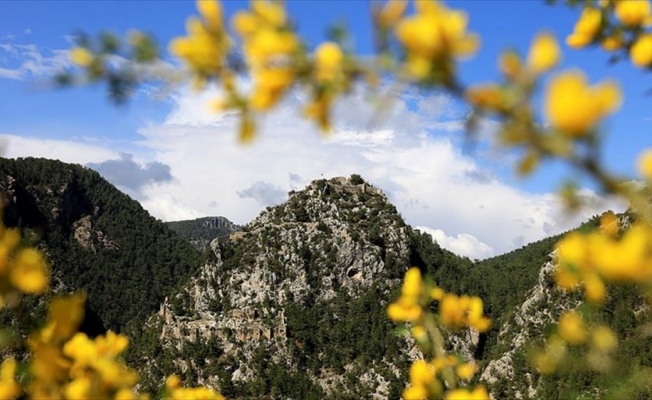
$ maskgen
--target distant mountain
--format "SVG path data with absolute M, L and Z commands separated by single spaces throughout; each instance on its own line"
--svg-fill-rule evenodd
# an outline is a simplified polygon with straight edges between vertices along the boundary
M 96 172 L 82 166 L 37 158 L 9 159 L 0 158 L 0 192 L 4 199 L 4 221 L 9 226 L 20 226 L 28 236 L 34 236 L 47 255 L 54 276 L 55 288 L 60 291 L 83 289 L 88 293 L 88 308 L 99 317 L 97 330 L 110 329 L 121 331 L 130 323 L 137 326 L 156 310 L 164 299 L 183 284 L 199 266 L 200 255 L 189 243 L 178 236 L 164 224 L 151 216 L 137 202 L 118 190 Z
M 207 217 L 189 220 L 166 222 L 166 225 L 182 237 L 189 241 L 194 246 L 199 250 L 205 250 L 213 239 L 226 237 L 242 228 L 221 215 L 216 217 Z

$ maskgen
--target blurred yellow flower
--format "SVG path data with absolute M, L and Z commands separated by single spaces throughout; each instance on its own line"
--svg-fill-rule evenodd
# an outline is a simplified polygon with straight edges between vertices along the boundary
M 467 389 L 455 389 L 448 392 L 445 397 L 445 400 L 489 400 L 490 398 L 488 392 L 484 386 L 479 386 L 471 391 Z
M 16 382 L 15 377 L 16 370 L 17 366 L 17 361 L 13 358 L 6 358 L 2 363 L 0 370 L 0 399 L 12 399 L 18 396 L 21 391 L 20 385 Z
M 610 52 L 615 51 L 619 49 L 623 46 L 623 40 L 621 35 L 615 34 L 614 35 L 604 38 L 601 44 L 602 48 L 606 51 Z
M 336 43 L 330 42 L 326 42 L 317 47 L 314 54 L 315 70 L 315 76 L 317 80 L 321 82 L 328 81 L 333 81 L 339 78 L 343 77 L 341 72 L 342 68 L 342 64 L 344 56 L 342 51 Z
M 652 34 L 644 34 L 639 37 L 630 49 L 630 57 L 633 64 L 639 67 L 649 67 L 652 62 Z
M 591 88 L 587 83 L 586 78 L 582 72 L 573 70 L 558 75 L 553 78 L 547 88 L 545 103 L 545 114 L 552 127 L 564 134 L 573 137 L 580 137 L 585 135 L 597 125 L 600 120 L 617 109 L 620 105 L 621 101 L 620 89 L 614 82 L 604 82 Z
M 222 7 L 220 2 L 215 0 L 196 0 L 197 8 L 206 24 L 207 28 L 214 32 L 220 32 L 223 28 L 223 18 Z
M 430 72 L 432 65 L 446 70 L 450 68 L 449 64 L 455 58 L 471 55 L 476 52 L 479 45 L 479 38 L 466 31 L 468 20 L 467 16 L 464 12 L 448 9 L 437 1 L 423 0 L 416 3 L 417 13 L 398 22 L 395 33 L 399 41 L 406 49 L 408 69 L 415 78 L 420 79 L 425 78 Z
M 562 339 L 571 344 L 581 344 L 587 339 L 587 331 L 580 315 L 574 311 L 568 311 L 560 316 L 558 327 L 559 333 Z
M 594 39 L 600 28 L 602 21 L 602 12 L 600 9 L 590 8 L 584 8 L 579 19 L 575 24 L 573 33 L 566 38 L 566 42 L 569 47 L 576 48 L 581 48 L 591 43 Z
M 426 399 L 428 393 L 426 388 L 422 386 L 410 386 L 403 391 L 402 396 L 402 400 L 419 400 Z
M 638 158 L 637 165 L 638 170 L 639 174 L 649 181 L 652 181 L 652 149 L 647 149 L 641 153 Z
M 651 9 L 649 0 L 618 0 L 615 5 L 615 15 L 623 24 L 629 27 L 636 27 L 644 25 L 649 25 L 651 21 Z
M 426 361 L 422 360 L 415 360 L 411 366 L 409 371 L 410 381 L 413 386 L 423 386 L 427 387 L 435 378 L 434 372 L 432 368 Z
M 49 281 L 49 277 L 44 259 L 39 251 L 33 248 L 26 248 L 19 251 L 14 261 L 14 265 L 11 271 L 10 279 L 12 284 L 17 288 L 25 293 L 42 293 L 48 287 Z
M 381 26 L 385 28 L 391 27 L 395 25 L 399 20 L 402 16 L 406 9 L 408 4 L 408 0 L 388 0 L 383 7 L 378 15 L 378 20 Z
M 548 33 L 543 33 L 536 36 L 531 45 L 527 60 L 527 62 L 532 71 L 538 74 L 545 72 L 554 67 L 559 61 L 561 54 L 559 47 L 556 40 L 552 34 Z
M 71 49 L 69 53 L 69 57 L 70 61 L 77 65 L 81 67 L 86 68 L 92 65 L 95 59 L 94 55 L 88 49 L 81 47 L 76 47 Z
M 456 369 L 456 372 L 458 377 L 463 380 L 470 380 L 474 375 L 477 369 L 477 366 L 473 363 L 467 363 L 459 365 Z
M 609 327 L 603 326 L 598 326 L 592 329 L 592 336 L 591 340 L 592 346 L 601 351 L 607 352 L 615 349 L 618 345 L 618 341 L 615 335 Z

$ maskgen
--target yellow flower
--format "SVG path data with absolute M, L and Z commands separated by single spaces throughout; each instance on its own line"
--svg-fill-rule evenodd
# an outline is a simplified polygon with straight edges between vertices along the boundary
M 118 391 L 115 395 L 114 400 L 137 400 L 137 397 L 138 398 L 134 392 L 130 389 L 123 388 Z
M 76 65 L 81 67 L 86 68 L 92 65 L 95 59 L 94 55 L 87 49 L 82 47 L 76 47 L 69 51 L 69 59 Z
M 430 66 L 434 65 L 448 69 L 448 63 L 455 58 L 474 54 L 480 42 L 476 35 L 469 34 L 466 30 L 468 19 L 464 12 L 448 9 L 438 2 L 425 0 L 416 2 L 417 14 L 403 19 L 398 23 L 395 32 L 397 39 L 406 48 L 408 68 L 411 74 L 420 79 L 426 77 L 430 70 Z
M 418 320 L 422 315 L 422 308 L 418 305 L 404 305 L 397 302 L 389 305 L 388 310 L 388 315 L 393 321 L 398 322 L 410 322 Z
M 401 17 L 407 8 L 408 2 L 407 0 L 388 0 L 383 7 L 378 15 L 378 21 L 382 27 L 390 27 L 395 25 Z
M 652 62 L 652 34 L 645 34 L 640 36 L 636 42 L 632 46 L 630 50 L 630 57 L 633 64 L 639 67 L 649 67 Z
M 619 35 L 614 35 L 607 37 L 603 40 L 601 44 L 603 49 L 610 52 L 615 51 L 619 49 L 623 46 L 623 40 L 621 36 Z
M 602 14 L 599 9 L 591 8 L 585 8 L 582 12 L 580 18 L 575 25 L 573 33 L 567 37 L 566 42 L 569 47 L 576 48 L 580 48 L 584 47 L 592 42 L 599 30 L 602 22 Z
M 180 378 L 176 375 L 170 375 L 166 380 L 165 384 L 167 389 L 170 390 L 178 388 L 181 386 L 181 382 Z
M 430 296 L 431 298 L 438 301 L 442 299 L 445 293 L 445 292 L 442 288 L 438 287 L 431 289 Z
M 255 16 L 252 13 L 244 11 L 238 11 L 232 19 L 232 25 L 235 31 L 242 37 L 248 36 L 256 31 L 258 27 L 257 20 Z
M 222 18 L 223 18 L 221 3 L 215 0 L 197 0 L 197 8 L 206 23 L 207 27 L 214 32 L 220 32 L 223 28 Z
M 650 2 L 647 0 L 619 0 L 615 6 L 615 16 L 625 25 L 631 27 L 637 27 L 643 25 L 649 25 L 651 16 L 651 11 Z
M 592 87 L 588 86 L 584 73 L 577 71 L 570 71 L 560 74 L 552 79 L 547 89 L 545 103 L 545 114 L 551 125 L 562 133 L 572 137 L 580 137 L 592 130 L 603 117 L 618 108 L 621 102 L 620 91 L 617 85 L 612 82 L 606 82 Z
M 536 36 L 532 43 L 527 60 L 528 64 L 532 71 L 538 74 L 547 71 L 555 66 L 559 62 L 560 56 L 560 49 L 553 35 L 548 33 L 544 33 Z
M 445 400 L 489 400 L 489 394 L 484 386 L 478 386 L 472 391 L 465 389 L 455 389 L 448 392 L 445 397 Z
M 417 325 L 413 327 L 412 326 L 411 333 L 415 340 L 419 341 L 417 342 L 422 342 L 428 339 L 427 331 L 424 327 L 420 325 Z
M 639 154 L 637 165 L 639 174 L 643 176 L 647 181 L 652 181 L 652 149 L 648 149 Z
M 89 397 L 89 392 L 91 388 L 92 383 L 89 377 L 81 377 L 74 380 L 67 385 L 65 389 L 65 394 L 68 399 L 84 399 Z
M 26 248 L 19 251 L 14 262 L 10 277 L 12 284 L 23 292 L 32 294 L 43 292 L 48 286 L 49 282 L 49 278 L 43 257 L 39 251 L 33 248 Z
M 95 340 L 96 344 L 97 352 L 100 357 L 115 357 L 122 353 L 127 347 L 129 342 L 127 337 L 122 335 L 117 334 L 112 331 L 108 331 L 106 335 L 98 336 Z
M 586 328 L 582 320 L 581 316 L 574 311 L 566 311 L 560 318 L 558 328 L 560 336 L 567 342 L 571 344 L 581 344 L 586 340 L 587 336 Z
M 316 79 L 319 81 L 334 81 L 341 73 L 343 55 L 342 51 L 338 45 L 332 42 L 327 42 L 321 44 L 315 51 L 314 62 L 315 60 L 315 69 Z
M 507 51 L 500 54 L 498 61 L 498 66 L 501 71 L 508 79 L 512 79 L 517 76 L 520 71 L 522 67 L 522 63 L 521 59 L 519 55 L 513 51 Z
M 278 28 L 283 26 L 287 23 L 285 10 L 283 6 L 280 2 L 264 0 L 252 0 L 251 5 L 252 11 L 257 15 L 262 23 L 267 24 L 273 27 Z
M 417 360 L 411 365 L 409 373 L 410 377 L 410 381 L 413 386 L 423 386 L 427 387 L 435 378 L 434 372 L 431 367 L 426 361 L 422 360 Z
M 427 389 L 422 386 L 412 386 L 405 389 L 402 394 L 402 398 L 405 400 L 421 400 L 426 398 L 428 394 Z
M 592 331 L 592 345 L 599 350 L 605 352 L 613 350 L 617 347 L 618 341 L 612 330 L 605 326 L 597 326 Z
M 465 96 L 469 102 L 476 106 L 494 111 L 500 111 L 506 109 L 505 99 L 502 92 L 502 88 L 496 84 L 485 84 L 471 87 L 466 91 Z
M 16 382 L 15 377 L 17 363 L 14 358 L 6 358 L 2 363 L 0 370 L 0 398 L 5 399 L 10 399 L 14 398 L 19 394 L 21 390 L 20 385 Z
M 406 272 L 402 289 L 402 296 L 415 297 L 422 295 L 423 291 L 423 283 L 420 270 L 416 267 L 412 267 Z
M 587 301 L 588 300 L 593 303 L 599 303 L 603 301 L 605 297 L 606 293 L 606 289 L 604 284 L 602 280 L 596 274 L 590 273 L 592 274 L 587 274 L 584 278 L 584 284 Z
M 461 365 L 460 365 L 456 368 L 456 372 L 459 378 L 463 380 L 469 380 L 472 378 L 476 371 L 477 367 L 474 363 L 466 363 Z
M 76 332 L 84 317 L 84 304 L 86 300 L 86 295 L 80 291 L 72 295 L 62 296 L 54 298 L 50 303 L 48 320 L 52 329 L 51 336 L 60 339 L 68 339 L 72 334 Z

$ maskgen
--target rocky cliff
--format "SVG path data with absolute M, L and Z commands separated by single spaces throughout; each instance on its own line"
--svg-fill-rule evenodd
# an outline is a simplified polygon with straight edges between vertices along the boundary
M 148 324 L 155 332 L 150 334 L 162 343 L 160 351 L 197 382 L 218 386 L 228 395 L 243 397 L 279 393 L 295 398 L 337 397 L 376 398 L 395 398 L 404 385 L 406 366 L 412 356 L 407 355 L 413 346 L 393 334 L 394 326 L 387 318 L 385 310 L 412 258 L 411 231 L 382 192 L 370 184 L 346 178 L 313 181 L 306 189 L 292 193 L 287 203 L 268 209 L 240 231 L 231 234 L 228 241 L 212 241 L 212 257 L 179 293 L 162 304 L 159 313 Z M 209 345 L 218 349 L 219 357 L 213 359 L 196 348 Z M 149 371 L 161 370 L 160 362 L 150 359 Z

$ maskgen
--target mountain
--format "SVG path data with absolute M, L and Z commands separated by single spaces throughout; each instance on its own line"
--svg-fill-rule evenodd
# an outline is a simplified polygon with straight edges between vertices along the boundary
M 223 216 L 207 217 L 189 220 L 166 222 L 166 225 L 180 236 L 188 241 L 200 251 L 207 249 L 211 241 L 217 238 L 223 238 L 239 230 L 241 228 Z
M 469 330 L 445 335 L 450 348 L 481 367 L 475 382 L 486 383 L 494 398 L 554 398 L 606 396 L 621 384 L 630 365 L 652 366 L 652 336 L 637 327 L 651 325 L 649 306 L 634 287 L 611 287 L 604 307 L 596 310 L 580 304 L 581 293 L 566 293 L 556 288 L 553 278 L 556 236 L 494 258 L 475 263 L 442 249 L 432 238 L 409 227 L 384 194 L 358 176 L 316 180 L 303 190 L 292 192 L 287 202 L 267 209 L 245 227 L 236 227 L 221 216 L 173 223 L 172 227 L 150 216 L 141 206 L 86 167 L 33 158 L 13 160 L 0 159 L 0 192 L 4 198 L 3 219 L 8 226 L 17 226 L 46 253 L 52 269 L 54 291 L 63 293 L 82 288 L 89 293 L 85 331 L 95 335 L 109 329 L 125 332 L 132 339 L 126 361 L 141 374 L 140 389 L 156 392 L 167 375 L 181 372 L 186 385 L 203 384 L 218 388 L 230 398 L 337 399 L 398 398 L 406 384 L 409 362 L 421 356 L 413 341 L 400 333 L 386 315 L 387 305 L 397 297 L 406 268 L 416 266 L 448 291 L 481 296 L 494 326 L 485 335 Z M 567 365 L 559 375 L 541 376 L 529 366 L 530 344 L 541 344 L 552 331 L 561 312 L 578 307 L 592 317 L 590 321 L 610 325 L 620 338 L 615 370 L 609 376 Z M 643 379 L 634 392 L 616 392 L 615 398 L 650 398 L 652 387 Z M 44 309 L 38 301 L 20 318 L 35 326 Z M 194 246 L 214 238 L 202 255 Z M 596 229 L 597 218 L 578 228 L 584 230 Z M 0 324 L 14 323 L 5 312 L 0 312 Z M 569 349 L 572 356 L 579 357 L 578 349 Z
M 164 298 L 177 290 L 198 268 L 201 256 L 188 242 L 178 236 L 164 224 L 152 217 L 135 201 L 115 188 L 96 172 L 82 166 L 37 158 L 8 159 L 0 158 L 0 191 L 4 199 L 4 220 L 7 226 L 18 226 L 44 250 L 50 263 L 55 289 L 61 292 L 83 289 L 88 293 L 87 314 L 95 316 L 93 331 L 98 333 L 106 329 L 122 332 L 129 323 L 138 326 L 157 309 Z
M 440 248 L 429 237 L 412 230 L 380 190 L 357 177 L 314 181 L 306 189 L 293 193 L 287 202 L 270 208 L 225 241 L 213 241 L 211 258 L 180 292 L 163 303 L 158 314 L 150 319 L 138 345 L 144 351 L 129 358 L 155 382 L 175 370 L 183 371 L 186 381 L 217 386 L 228 397 L 249 398 L 268 395 L 287 398 L 398 398 L 403 388 L 409 363 L 417 354 L 414 343 L 395 334 L 395 325 L 386 317 L 386 306 L 394 298 L 409 265 L 420 263 L 426 270 L 439 268 L 434 264 L 470 267 L 472 263 Z M 423 261 L 427 249 L 430 265 Z

